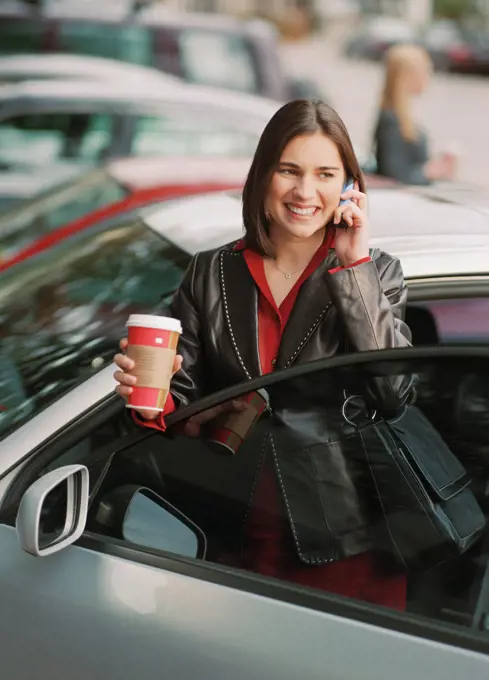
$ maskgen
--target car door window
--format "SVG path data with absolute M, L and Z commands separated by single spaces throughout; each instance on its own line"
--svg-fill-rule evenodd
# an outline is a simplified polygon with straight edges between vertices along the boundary
M 97 503 L 112 497 L 117 487 L 129 484 L 147 486 L 173 504 L 205 532 L 208 544 L 207 561 L 267 578 L 316 593 L 318 599 L 332 591 L 345 601 L 365 601 L 375 623 L 375 613 L 390 607 L 398 613 L 382 625 L 399 626 L 406 615 L 417 615 L 422 623 L 414 629 L 414 635 L 432 636 L 434 619 L 444 631 L 471 631 L 475 639 L 482 640 L 489 621 L 489 528 L 482 523 L 476 540 L 462 553 L 445 554 L 443 562 L 406 570 L 387 543 L 392 535 L 385 529 L 386 493 L 399 494 L 398 487 L 380 493 L 376 474 L 391 463 L 379 457 L 380 448 L 367 455 L 354 426 L 383 415 L 396 424 L 404 415 L 406 407 L 387 411 L 380 391 L 382 380 L 394 385 L 409 376 L 417 383 L 408 408 L 418 408 L 469 474 L 471 494 L 486 521 L 489 513 L 488 491 L 489 473 L 489 356 L 474 358 L 472 349 L 465 357 L 433 354 L 426 359 L 390 358 L 377 363 L 368 357 L 349 366 L 347 359 L 335 368 L 323 361 L 250 382 L 187 409 L 168 417 L 169 430 L 164 434 L 150 430 L 134 431 L 129 414 L 118 414 L 57 454 L 45 470 L 77 461 L 89 466 L 92 504 L 88 530 L 111 537 L 110 519 L 100 528 Z M 314 533 L 325 517 L 333 542 L 346 533 L 370 536 L 362 548 L 358 542 L 350 556 L 332 564 L 313 560 L 308 563 L 298 558 L 298 534 L 314 543 Z M 249 410 L 244 411 L 246 423 L 236 421 L 235 401 L 246 398 L 259 387 L 266 390 L 268 406 L 250 427 Z M 387 513 L 391 521 L 400 512 L 397 532 L 407 523 L 417 526 L 420 518 L 403 504 Z M 434 485 L 424 491 L 443 513 L 444 502 Z M 350 509 L 351 514 L 335 515 L 335 502 Z M 308 496 L 308 480 L 312 480 L 315 493 Z M 302 516 L 296 498 L 303 495 Z M 356 519 L 358 503 L 364 520 Z M 298 483 L 290 486 L 290 470 Z M 424 553 L 416 556 L 423 566 Z M 346 472 L 353 485 L 346 484 Z M 250 400 L 254 407 L 263 402 Z
M 258 140 L 258 135 L 231 127 L 222 120 L 207 114 L 188 116 L 188 112 L 182 112 L 182 115 L 142 117 L 137 119 L 132 148 L 133 155 L 142 156 L 164 155 L 168 156 L 203 155 L 244 156 L 250 156 L 256 147 Z
M 5 408 L 0 414 L 0 437 L 20 425 L 73 386 L 101 368 L 113 355 L 120 337 L 124 334 L 127 317 L 131 312 L 147 313 L 169 299 L 178 286 L 191 257 L 160 237 L 136 217 L 109 228 L 105 225 L 67 240 L 14 267 L 3 276 L 0 294 L 0 369 L 7 377 L 0 385 L 0 403 Z
M 195 29 L 186 29 L 181 32 L 179 39 L 182 67 L 185 78 L 191 82 L 249 93 L 257 93 L 259 89 L 258 76 L 253 56 L 248 43 L 243 36 Z
M 9 17 L 8 15 L 2 17 L 0 23 L 0 54 L 37 53 L 44 51 L 46 44 L 46 34 L 47 34 L 45 22 L 41 20 L 30 20 L 25 17 L 21 18 Z
M 95 162 L 111 142 L 114 121 L 112 116 L 107 114 L 71 113 L 32 113 L 5 119 L 0 122 L 0 161 L 5 163 L 35 165 L 41 165 L 59 160 Z
M 413 344 L 418 345 L 445 344 L 462 344 L 489 343 L 489 297 L 462 297 L 458 298 L 425 300 L 409 304 L 406 315 L 406 320 L 413 334 Z

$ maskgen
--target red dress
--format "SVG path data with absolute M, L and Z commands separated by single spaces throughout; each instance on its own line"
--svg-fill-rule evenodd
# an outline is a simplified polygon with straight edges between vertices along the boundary
M 406 578 L 404 574 L 381 570 L 372 553 L 366 552 L 324 566 L 309 566 L 302 563 L 297 555 L 272 461 L 268 457 L 263 463 L 245 529 L 243 554 L 240 564 L 244 569 L 267 576 L 404 611 L 406 604 Z M 278 353 L 283 332 L 302 284 L 316 269 L 326 256 L 332 244 L 331 236 L 316 253 L 298 281 L 278 308 L 275 303 L 266 279 L 262 257 L 250 249 L 243 250 L 246 263 L 259 291 L 258 320 L 259 350 L 262 374 L 274 371 L 274 360 Z M 137 423 L 160 430 L 165 430 L 164 416 L 176 409 L 170 394 L 164 411 L 156 421 L 142 421 L 134 414 Z M 357 266 L 371 259 L 366 258 L 351 266 Z

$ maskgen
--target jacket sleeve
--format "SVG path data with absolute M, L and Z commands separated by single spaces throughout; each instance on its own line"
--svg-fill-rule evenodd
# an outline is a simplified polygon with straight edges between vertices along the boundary
M 400 262 L 384 253 L 380 253 L 376 258 L 353 267 L 338 270 L 332 274 L 328 274 L 331 293 L 337 309 L 344 323 L 348 342 L 351 347 L 358 351 L 368 351 L 411 346 L 411 333 L 404 320 L 407 296 L 407 290 Z M 371 378 L 368 382 L 366 398 L 377 408 L 389 411 L 397 411 L 408 399 L 414 385 L 413 376 L 392 376 L 394 377 Z
M 413 185 L 426 185 L 430 183 L 424 172 L 424 164 L 427 160 L 421 155 L 414 152 L 413 145 L 403 138 L 397 122 L 393 120 L 386 120 L 377 128 L 376 137 L 376 152 L 378 171 L 381 175 L 392 178 L 403 183 Z
M 177 351 L 183 357 L 182 368 L 172 379 L 170 391 L 175 401 L 175 406 L 185 405 L 201 397 L 201 373 L 202 369 L 201 352 L 201 320 L 199 312 L 196 306 L 195 293 L 195 281 L 197 265 L 199 256 L 197 254 L 192 260 L 181 283 L 168 307 L 160 309 L 160 313 L 179 319 L 182 325 L 182 334 L 179 340 Z

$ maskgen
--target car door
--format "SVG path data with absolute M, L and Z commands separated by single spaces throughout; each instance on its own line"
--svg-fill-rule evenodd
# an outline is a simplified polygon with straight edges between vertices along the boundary
M 489 674 L 488 531 L 468 551 L 428 571 L 407 574 L 407 609 L 396 610 L 328 591 L 328 583 L 312 589 L 281 576 L 271 577 L 245 569 L 240 530 L 236 534 L 234 517 L 246 515 L 263 434 L 277 433 L 283 425 L 274 412 L 275 403 L 287 408 L 287 399 L 305 422 L 325 401 L 339 418 L 345 410 L 345 394 L 361 394 L 372 380 L 416 373 L 418 383 L 416 403 L 472 475 L 473 492 L 487 516 L 487 498 L 489 430 L 485 426 L 488 417 L 489 349 L 469 347 L 391 350 L 340 357 L 298 366 L 250 381 L 204 399 L 168 417 L 166 433 L 136 428 L 118 398 L 110 398 L 66 425 L 33 450 L 22 448 L 31 427 L 37 432 L 56 413 L 54 404 L 3 442 L 0 463 L 0 583 L 3 595 L 0 616 L 2 668 L 6 677 L 105 678 L 203 677 L 248 679 L 345 678 L 352 680 L 430 679 L 457 680 L 466 676 L 483 678 Z M 74 465 L 89 470 L 91 503 L 83 536 L 68 547 L 56 550 L 57 532 L 64 531 L 67 496 L 53 491 L 42 503 L 38 528 L 55 552 L 35 558 L 21 549 L 14 525 L 22 499 L 50 474 L 61 473 Z M 150 545 L 144 531 L 126 540 L 113 501 L 127 487 L 149 488 L 206 532 L 206 558 L 185 554 L 169 542 L 163 550 Z M 260 388 L 268 393 L 270 410 L 253 425 L 234 455 L 218 454 L 208 443 L 216 440 L 215 408 Z M 312 428 L 303 428 L 298 454 L 308 453 L 317 464 L 321 457 Z M 208 418 L 198 437 L 188 426 L 189 419 L 205 412 Z M 64 398 L 71 409 L 81 392 Z M 90 391 L 90 381 L 79 389 Z
M 481 274 L 474 276 L 464 276 L 421 278 L 408 281 L 409 289 L 409 302 L 406 314 L 406 321 L 412 332 L 413 345 L 454 344 L 487 344 L 489 340 L 489 276 Z

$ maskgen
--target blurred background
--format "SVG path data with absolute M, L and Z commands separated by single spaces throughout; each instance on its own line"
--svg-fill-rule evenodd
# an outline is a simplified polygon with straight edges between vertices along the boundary
M 319 96 L 335 107 L 346 122 L 361 160 L 368 164 L 372 154 L 372 138 L 382 90 L 382 57 L 389 46 L 401 42 L 421 43 L 430 54 L 436 72 L 429 88 L 416 103 L 416 119 L 429 135 L 431 153 L 455 152 L 458 159 L 457 180 L 488 187 L 486 118 L 489 107 L 489 0 L 266 0 L 78 0 L 0 0 L 0 81 L 3 85 L 0 102 L 0 206 L 14 203 L 69 174 L 115 157 L 188 154 L 248 156 L 253 152 L 258 134 L 277 103 L 298 96 Z M 177 94 L 183 84 L 195 86 Z

